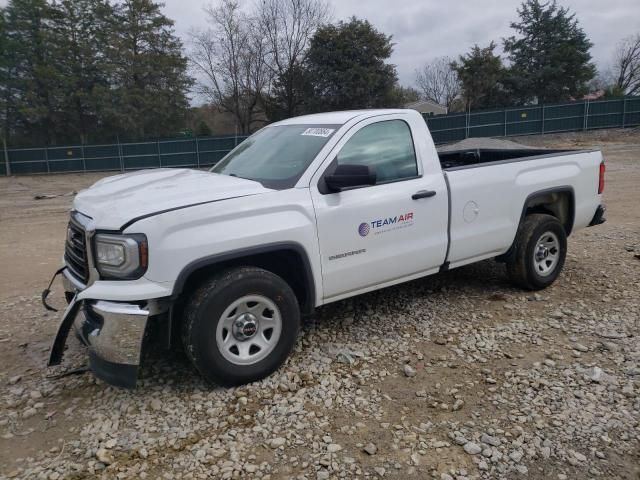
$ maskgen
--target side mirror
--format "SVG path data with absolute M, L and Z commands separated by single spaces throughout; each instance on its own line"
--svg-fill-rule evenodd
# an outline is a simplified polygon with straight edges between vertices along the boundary
M 325 176 L 325 181 L 327 186 L 331 192 L 338 192 L 347 188 L 376 184 L 376 173 L 374 168 L 366 165 L 345 164 L 337 166 L 333 173 Z

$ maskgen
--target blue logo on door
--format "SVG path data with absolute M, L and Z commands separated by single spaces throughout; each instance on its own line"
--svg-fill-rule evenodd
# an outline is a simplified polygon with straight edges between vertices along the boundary
M 360 236 L 364 237 L 368 235 L 370 231 L 370 227 L 368 223 L 361 223 L 358 228 L 358 232 L 360 235 Z

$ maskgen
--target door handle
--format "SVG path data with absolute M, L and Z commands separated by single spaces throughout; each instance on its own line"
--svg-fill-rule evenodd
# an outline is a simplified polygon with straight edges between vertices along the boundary
M 422 190 L 413 194 L 411 198 L 415 200 L 423 198 L 429 198 L 435 196 L 437 192 L 436 191 Z

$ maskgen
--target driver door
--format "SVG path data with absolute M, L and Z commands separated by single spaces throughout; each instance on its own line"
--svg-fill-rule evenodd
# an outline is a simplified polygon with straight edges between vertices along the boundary
M 441 171 L 425 172 L 420 157 L 423 152 L 416 151 L 412 136 L 425 132 L 416 132 L 401 114 L 372 118 L 354 127 L 341 139 L 311 182 L 312 201 L 314 205 L 321 256 L 324 303 L 349 296 L 356 291 L 364 291 L 437 271 L 445 258 L 447 242 L 447 191 Z M 337 164 L 363 164 L 374 168 L 377 176 L 376 184 L 352 188 L 338 192 L 328 191 L 322 176 L 332 172 Z

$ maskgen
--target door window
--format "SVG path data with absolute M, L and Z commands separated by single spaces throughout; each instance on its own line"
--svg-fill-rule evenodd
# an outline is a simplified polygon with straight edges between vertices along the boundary
M 409 178 L 414 178 L 418 176 L 417 163 L 413 141 L 408 124 L 401 120 L 390 120 L 372 124 L 364 127 L 352 136 L 337 155 L 337 164 L 352 164 L 367 165 L 375 168 L 378 183 L 384 183 Z

